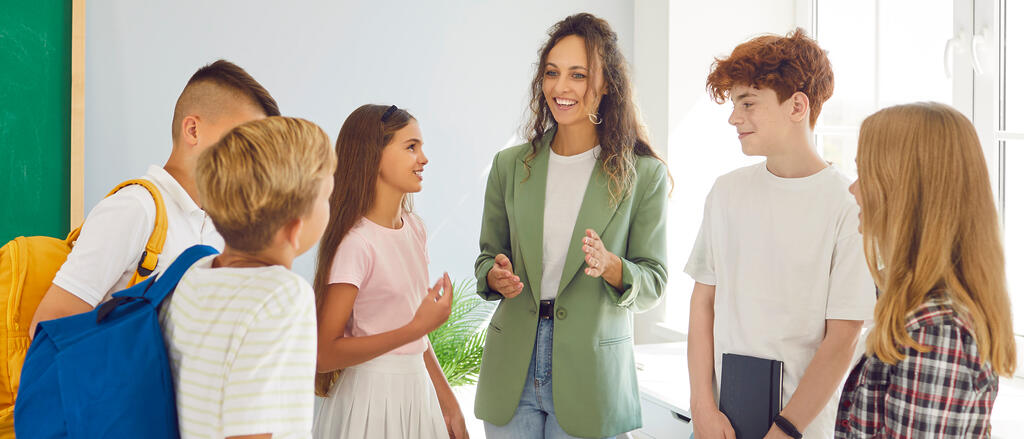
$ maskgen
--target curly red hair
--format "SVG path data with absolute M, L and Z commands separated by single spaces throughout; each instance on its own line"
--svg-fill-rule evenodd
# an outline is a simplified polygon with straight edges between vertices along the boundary
M 707 80 L 707 91 L 718 104 L 728 101 L 728 92 L 733 86 L 746 85 L 758 88 L 770 88 L 777 93 L 780 104 L 797 92 L 802 92 L 808 97 L 810 108 L 809 122 L 813 129 L 823 103 L 833 94 L 834 80 L 831 64 L 824 50 L 799 27 L 784 37 L 773 35 L 760 36 L 737 46 L 728 58 L 716 58 Z

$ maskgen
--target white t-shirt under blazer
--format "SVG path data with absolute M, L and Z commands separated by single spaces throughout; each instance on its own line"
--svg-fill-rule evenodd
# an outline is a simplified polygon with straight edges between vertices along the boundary
M 570 245 L 582 246 L 582 242 L 570 242 L 576 222 L 589 181 L 601 150 L 599 145 L 589 150 L 570 156 L 563 156 L 551 151 L 549 156 L 544 209 L 542 264 L 541 300 L 550 300 L 555 299 Z

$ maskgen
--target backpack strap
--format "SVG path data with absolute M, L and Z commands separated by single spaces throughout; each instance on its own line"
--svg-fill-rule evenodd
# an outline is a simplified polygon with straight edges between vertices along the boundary
M 194 245 L 180 254 L 166 271 L 155 278 L 150 278 L 134 286 L 113 294 L 112 298 L 100 305 L 94 310 L 96 314 L 95 318 L 96 324 L 100 324 L 109 314 L 122 305 L 134 302 L 141 299 L 155 309 L 158 309 L 162 302 L 170 292 L 174 291 L 184 273 L 201 258 L 217 254 L 217 250 L 209 246 L 203 245 Z
M 145 280 L 156 268 L 159 256 L 162 252 L 165 243 L 168 226 L 166 210 L 162 196 L 157 188 L 151 181 L 139 178 L 124 181 L 111 190 L 104 198 L 112 196 L 125 187 L 132 185 L 139 185 L 145 188 L 151 195 L 155 203 L 156 217 L 153 230 L 142 254 L 135 272 L 126 287 L 131 287 Z M 79 227 L 71 231 L 65 240 L 70 248 L 80 235 L 81 225 Z
M 79 227 L 71 231 L 65 240 L 65 242 L 69 248 L 73 247 L 74 243 L 78 239 L 82 227 L 80 225 Z
M 212 247 L 205 245 L 195 245 L 185 250 L 170 266 L 170 267 L 159 276 L 156 280 L 142 295 L 148 299 L 151 306 L 158 308 L 166 296 L 175 289 L 182 276 L 188 269 L 200 259 L 212 255 L 218 254 L 218 251 Z
M 143 179 L 132 179 L 120 183 L 108 193 L 107 197 L 130 185 L 140 185 L 149 191 L 155 203 L 156 213 L 154 228 L 142 254 L 136 270 L 127 286 L 132 286 L 146 279 L 156 268 L 159 256 L 162 252 L 166 237 L 168 225 L 166 210 L 162 196 L 157 188 L 151 181 Z M 76 238 L 78 233 L 72 232 Z

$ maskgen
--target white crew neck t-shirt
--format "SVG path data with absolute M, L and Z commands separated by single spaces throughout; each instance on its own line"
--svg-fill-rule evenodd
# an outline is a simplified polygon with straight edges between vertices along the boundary
M 729 353 L 779 360 L 784 363 L 783 404 L 788 403 L 824 337 L 826 319 L 871 321 L 875 299 L 874 284 L 868 271 L 858 227 L 858 207 L 848 189 L 851 182 L 832 166 L 805 178 L 782 178 L 770 173 L 763 162 L 736 170 L 718 178 L 706 200 L 703 222 L 685 271 L 697 282 L 716 286 L 714 306 L 714 339 L 715 377 L 721 377 L 721 355 Z M 833 437 L 838 398 L 836 392 L 822 411 L 803 432 L 807 439 Z M 714 386 L 717 401 L 718 382 Z
M 601 151 L 600 146 L 594 148 L 572 156 L 561 156 L 550 150 L 546 187 L 544 211 L 541 290 L 541 300 L 555 300 L 570 245 L 578 245 L 582 247 L 582 242 L 570 242 L 575 225 L 589 181 Z

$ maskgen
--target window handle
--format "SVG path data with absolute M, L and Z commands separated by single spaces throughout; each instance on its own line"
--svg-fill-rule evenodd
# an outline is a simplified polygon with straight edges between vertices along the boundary
M 972 64 L 976 75 L 983 75 L 983 71 L 980 59 L 979 53 L 984 47 L 985 42 L 989 39 L 990 31 L 986 25 L 980 34 L 975 34 L 972 39 L 971 53 L 972 57 Z
M 953 74 L 953 63 L 955 54 L 964 52 L 966 41 L 968 41 L 969 35 L 964 29 L 960 29 L 957 35 L 953 38 L 948 39 L 946 45 L 944 53 L 944 62 L 945 74 L 947 78 L 952 78 Z

